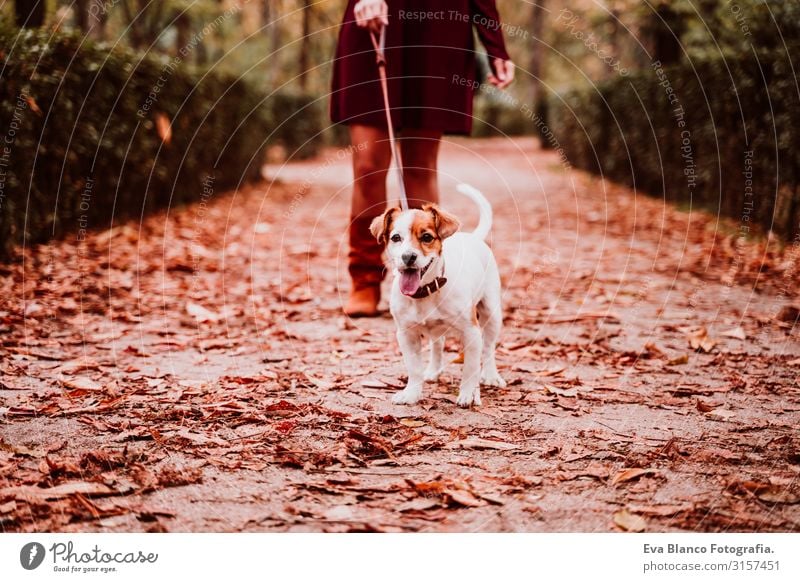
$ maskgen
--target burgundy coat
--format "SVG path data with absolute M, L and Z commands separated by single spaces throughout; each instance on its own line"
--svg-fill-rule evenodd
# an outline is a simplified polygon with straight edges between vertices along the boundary
M 395 127 L 439 130 L 445 133 L 469 134 L 472 124 L 472 102 L 476 69 L 473 25 L 490 58 L 508 59 L 497 10 L 494 0 L 387 0 L 389 16 L 385 45 L 390 103 Z M 356 26 L 353 11 L 356 0 L 349 0 L 340 32 L 334 65 L 330 112 L 333 122 L 356 123 L 380 127 L 386 126 L 382 97 L 375 55 L 368 30 Z

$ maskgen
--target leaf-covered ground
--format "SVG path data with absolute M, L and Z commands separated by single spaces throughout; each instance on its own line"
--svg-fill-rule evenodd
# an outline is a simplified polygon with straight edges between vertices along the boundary
M 539 151 L 532 140 L 451 141 L 444 147 L 441 175 L 444 204 L 473 225 L 477 211 L 452 190 L 456 181 L 467 181 L 483 190 L 496 208 L 492 242 L 504 282 L 505 327 L 497 358 L 508 389 L 483 389 L 483 407 L 463 411 L 454 405 L 461 365 L 454 361 L 417 407 L 393 406 L 389 400 L 405 379 L 390 317 L 349 322 L 339 312 L 347 287 L 344 250 L 349 174 L 349 158 L 336 150 L 311 161 L 267 168 L 272 181 L 234 194 L 216 193 L 202 203 L 103 231 L 99 224 L 85 241 L 67 240 L 26 251 L 21 260 L 0 268 L 0 531 L 579 531 L 800 531 L 800 344 L 797 333 L 798 246 L 741 238 L 738 223 L 697 212 L 689 214 L 580 173 L 566 173 L 555 154 Z M 458 360 L 458 343 L 448 343 L 449 360 Z

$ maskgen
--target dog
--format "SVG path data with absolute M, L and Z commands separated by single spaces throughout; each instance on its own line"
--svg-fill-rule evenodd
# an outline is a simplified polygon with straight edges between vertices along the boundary
M 457 403 L 461 407 L 481 404 L 480 384 L 505 388 L 506 384 L 498 373 L 495 357 L 495 348 L 502 325 L 501 285 L 497 263 L 485 239 L 492 226 L 492 207 L 481 192 L 466 184 L 459 184 L 456 189 L 477 204 L 480 215 L 479 224 L 472 233 L 458 232 L 460 223 L 458 219 L 435 204 L 426 204 L 422 208 L 403 211 L 397 207 L 390 208 L 372 221 L 369 231 L 384 245 L 394 274 L 390 299 L 390 310 L 397 327 L 397 337 L 408 376 L 407 386 L 392 398 L 395 404 L 415 404 L 422 398 L 423 383 L 437 381 L 443 369 L 443 348 L 446 334 L 456 332 L 462 340 L 464 357 L 463 372 Z M 423 372 L 422 334 L 430 339 L 430 360 Z

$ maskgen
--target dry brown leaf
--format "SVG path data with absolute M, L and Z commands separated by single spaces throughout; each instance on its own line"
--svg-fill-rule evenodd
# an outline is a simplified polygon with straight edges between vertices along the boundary
M 447 444 L 447 448 L 485 449 L 504 450 L 512 450 L 520 448 L 519 445 L 510 443 L 472 437 Z
M 707 329 L 704 326 L 686 335 L 691 348 L 696 351 L 711 352 L 716 345 L 717 342 L 709 337 Z
M 438 499 L 427 497 L 419 497 L 406 502 L 402 503 L 395 508 L 395 511 L 402 512 L 409 512 L 424 511 L 441 507 L 441 503 Z
M 26 101 L 30 109 L 36 114 L 40 116 L 43 114 L 35 99 L 31 96 L 27 96 Z
M 642 532 L 646 530 L 647 524 L 646 520 L 640 516 L 629 512 L 627 509 L 623 509 L 614 513 L 613 519 L 615 524 L 626 531 L 633 532 Z
M 310 381 L 314 386 L 321 390 L 330 390 L 336 387 L 336 384 L 322 379 L 316 378 L 307 372 L 303 372 L 304 377 Z
M 88 392 L 99 392 L 103 391 L 103 386 L 90 378 L 84 377 L 78 377 L 74 378 L 64 379 L 60 382 L 64 387 L 75 390 L 80 390 Z
M 566 365 L 558 365 L 560 366 L 555 366 L 543 371 L 536 372 L 536 375 L 540 377 L 546 377 L 558 375 L 562 373 L 566 369 Z
M 0 498 L 7 498 L 12 497 L 18 500 L 51 501 L 64 498 L 72 495 L 79 494 L 89 497 L 115 495 L 117 491 L 101 483 L 81 481 L 76 482 L 69 482 L 50 488 L 42 488 L 35 486 L 24 486 L 8 487 L 0 490 Z
M 426 423 L 422 421 L 414 419 L 408 418 L 401 418 L 398 422 L 406 427 L 415 428 L 421 427 L 426 425 Z
M 688 364 L 689 358 L 687 354 L 683 354 L 669 360 L 667 364 L 671 366 Z
M 158 134 L 163 143 L 168 144 L 171 142 L 172 136 L 172 126 L 168 117 L 164 113 L 160 112 L 155 116 L 155 121 Z
M 627 468 L 619 471 L 611 478 L 610 483 L 612 485 L 617 485 L 617 484 L 629 481 L 634 480 L 646 475 L 653 475 L 657 473 L 654 469 L 634 468 Z
M 209 321 L 213 322 L 219 320 L 221 316 L 217 313 L 213 312 L 198 304 L 191 302 L 187 302 L 186 307 L 187 313 L 195 318 L 199 322 L 204 322 Z
M 800 495 L 794 493 L 785 489 L 774 486 L 772 485 L 756 491 L 756 497 L 763 502 L 775 504 L 795 504 L 800 503 Z
M 373 379 L 368 379 L 361 382 L 361 386 L 366 388 L 370 388 L 383 389 L 392 388 L 384 382 L 379 380 Z
M 736 416 L 735 412 L 725 409 L 720 408 L 716 408 L 708 412 L 706 412 L 705 416 L 710 419 L 725 422 Z
M 443 490 L 443 494 L 450 498 L 454 503 L 467 507 L 477 507 L 483 505 L 483 503 L 469 491 L 458 489 L 449 489 L 447 488 Z
M 701 412 L 706 413 L 713 411 L 718 405 L 713 404 L 704 402 L 697 398 L 696 405 L 697 409 Z
M 721 333 L 722 336 L 738 339 L 743 341 L 747 339 L 746 333 L 742 327 L 740 326 L 735 328 Z

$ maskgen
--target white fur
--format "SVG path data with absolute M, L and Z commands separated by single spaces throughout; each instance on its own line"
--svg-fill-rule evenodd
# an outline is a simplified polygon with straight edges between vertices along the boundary
M 422 286 L 444 274 L 448 282 L 439 290 L 424 298 L 416 299 L 406 296 L 400 291 L 398 270 L 403 267 L 402 254 L 412 249 L 410 228 L 413 221 L 413 211 L 403 212 L 392 222 L 387 250 L 394 272 L 390 303 L 390 309 L 397 326 L 397 337 L 408 373 L 408 383 L 404 390 L 394 396 L 393 401 L 398 404 L 414 404 L 420 400 L 424 381 L 436 381 L 443 368 L 443 351 L 445 335 L 454 333 L 462 339 L 464 355 L 463 373 L 457 403 L 461 407 L 481 404 L 480 384 L 503 387 L 505 383 L 498 373 L 495 360 L 495 347 L 502 323 L 501 284 L 496 261 L 484 239 L 491 227 L 492 209 L 485 197 L 475 188 L 462 184 L 457 189 L 477 203 L 480 213 L 479 225 L 473 233 L 458 232 L 443 240 L 441 256 L 419 257 L 419 268 L 431 264 L 421 281 Z M 422 345 L 423 334 L 431 340 L 430 359 L 426 369 L 423 364 Z M 479 325 L 475 325 L 473 313 L 477 305 Z M 390 242 L 395 233 L 402 237 L 401 242 Z

